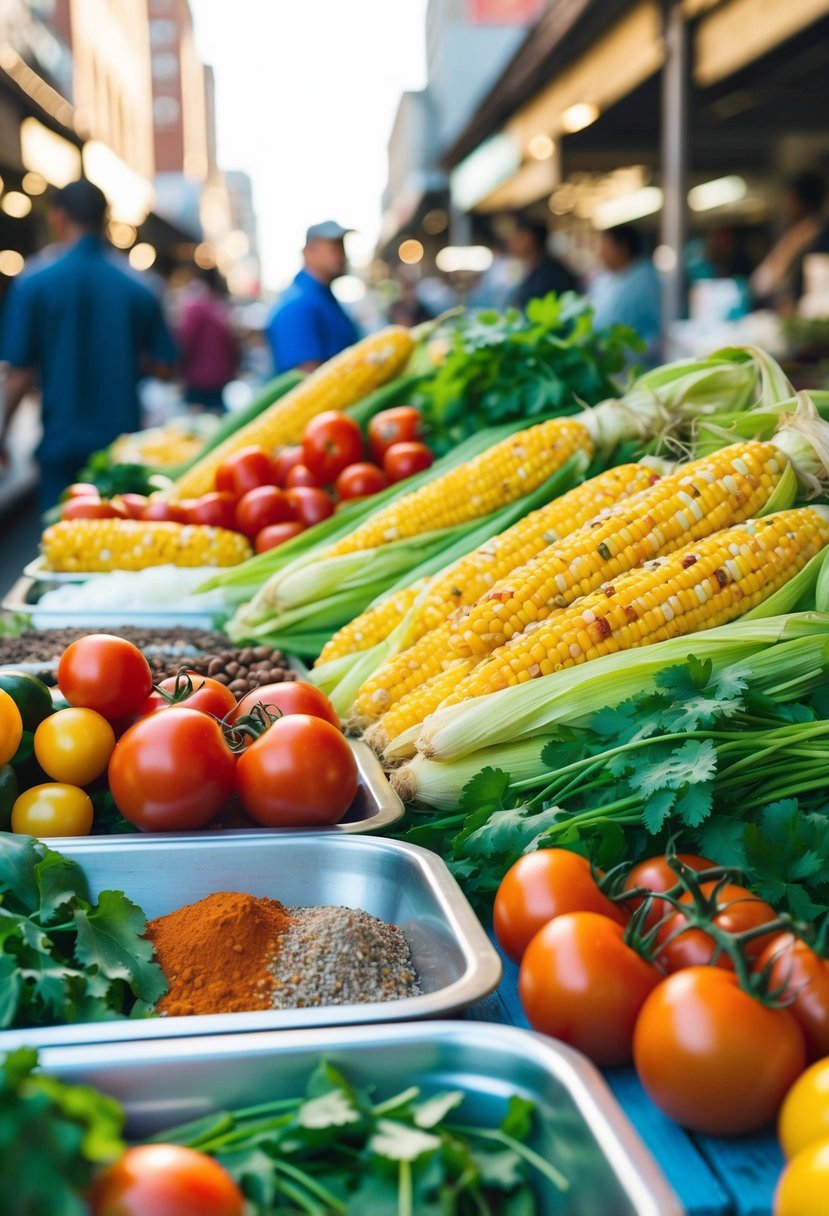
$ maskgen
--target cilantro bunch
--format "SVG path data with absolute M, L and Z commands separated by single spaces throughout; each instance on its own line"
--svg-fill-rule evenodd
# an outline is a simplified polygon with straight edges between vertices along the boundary
M 0 1028 L 41 1026 L 108 1019 L 146 1011 L 167 990 L 166 978 L 154 960 L 152 944 L 143 937 L 146 921 L 142 911 L 119 891 L 103 891 L 93 901 L 80 865 L 30 838 L 0 832 Z
M 613 378 L 624 369 L 632 353 L 639 353 L 645 348 L 632 329 L 617 324 L 601 332 L 594 329 L 592 308 L 583 296 L 570 292 L 529 301 L 525 313 L 513 309 L 505 312 L 485 311 L 465 313 L 453 331 L 450 350 L 433 377 L 422 386 L 417 397 L 431 445 L 440 455 L 484 427 L 518 419 L 529 424 L 543 416 L 570 414 L 619 393 Z
M 524 1142 L 532 1131 L 533 1103 L 517 1096 L 511 1098 L 499 1128 L 481 1128 L 449 1119 L 465 1100 L 462 1091 L 449 1091 L 426 1097 L 414 1086 L 384 1101 L 375 1102 L 369 1089 L 356 1089 L 338 1069 L 323 1060 L 310 1077 L 304 1098 L 281 1100 L 231 1112 L 225 1110 L 152 1137 L 157 1142 L 181 1144 L 214 1156 L 232 1175 L 259 1216 L 301 1212 L 314 1216 L 348 1216 L 377 1212 L 400 1216 L 540 1216 L 541 1209 L 529 1179 L 534 1171 L 561 1193 L 569 1189 L 568 1179 Z
M 514 782 L 502 769 L 487 767 L 465 785 L 457 813 L 408 828 L 403 838 L 443 854 L 477 910 L 487 913 L 504 873 L 523 854 L 541 847 L 564 846 L 585 853 L 602 867 L 655 854 L 672 838 L 682 847 L 748 873 L 753 890 L 781 911 L 807 922 L 829 911 L 829 881 L 824 860 L 829 853 L 829 802 L 825 789 L 829 760 L 829 696 L 819 680 L 816 690 L 800 701 L 783 701 L 755 688 L 745 676 L 726 669 L 713 681 L 711 661 L 701 662 L 691 657 L 687 664 L 661 672 L 655 689 L 594 714 L 584 729 L 562 728 L 539 747 L 538 773 Z

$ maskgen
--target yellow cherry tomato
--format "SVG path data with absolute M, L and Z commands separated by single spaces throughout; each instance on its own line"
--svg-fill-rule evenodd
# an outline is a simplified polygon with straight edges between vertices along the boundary
M 115 745 L 115 736 L 111 725 L 97 712 L 88 708 L 67 708 L 54 713 L 39 724 L 34 735 L 34 748 L 36 759 L 45 772 L 56 781 L 83 787 L 100 775 L 106 768 Z
M 0 689 L 0 766 L 9 762 L 17 751 L 22 738 L 23 728 L 21 715 L 12 697 L 6 692 Z
M 817 1062 L 803 1072 L 787 1093 L 781 1108 L 778 1121 L 778 1135 L 784 1155 L 790 1160 L 809 1144 L 829 1137 L 829 1057 Z
M 12 809 L 11 824 L 13 832 L 39 837 L 78 836 L 88 835 L 91 830 L 93 821 L 93 807 L 89 796 L 80 788 L 65 783 L 50 783 L 33 787 L 18 796 Z
M 791 1160 L 782 1174 L 775 1192 L 773 1212 L 775 1216 L 829 1216 L 829 1138 L 811 1144 L 800 1152 Z

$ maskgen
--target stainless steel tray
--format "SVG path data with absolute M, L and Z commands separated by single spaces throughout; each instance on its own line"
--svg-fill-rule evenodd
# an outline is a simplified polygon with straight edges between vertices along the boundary
M 423 990 L 421 995 L 390 1002 L 220 1015 L 152 1018 L 79 1024 L 0 1032 L 0 1052 L 13 1045 L 93 1043 L 296 1027 L 325 1026 L 443 1016 L 473 1004 L 496 987 L 501 977 L 501 962 L 455 880 L 439 857 L 421 848 L 386 839 L 305 832 L 276 837 L 272 834 L 168 839 L 159 844 L 139 836 L 125 840 L 90 839 L 84 846 L 62 841 L 60 851 L 81 864 L 93 893 L 107 888 L 123 890 L 152 919 L 218 891 L 235 891 L 274 898 L 290 906 L 333 904 L 359 908 L 399 926 L 408 941 Z
M 173 606 L 157 609 L 135 608 L 105 608 L 98 610 L 77 610 L 58 608 L 38 608 L 38 600 L 48 590 L 54 590 L 59 584 L 45 578 L 37 579 L 23 574 L 16 582 L 0 603 L 2 609 L 31 618 L 34 627 L 40 629 L 71 627 L 105 628 L 109 626 L 132 625 L 149 629 L 170 626 L 183 626 L 202 629 L 212 629 L 230 614 L 207 610 L 201 612 L 176 610 Z M 78 579 L 69 581 L 85 581 L 87 576 Z
M 126 1108 L 128 1136 L 143 1137 L 214 1110 L 301 1095 L 310 1072 L 321 1056 L 341 1068 L 357 1086 L 375 1083 L 381 1100 L 414 1083 L 428 1092 L 446 1088 L 464 1090 L 463 1121 L 493 1126 L 501 1120 L 508 1097 L 516 1093 L 535 1101 L 539 1117 L 531 1146 L 560 1169 L 572 1185 L 563 1197 L 542 1180 L 539 1184 L 540 1211 L 559 1216 L 682 1216 L 681 1205 L 593 1065 L 573 1050 L 530 1032 L 490 1024 L 437 1022 L 430 1024 L 264 1033 L 151 1043 L 48 1049 L 41 1053 L 41 1068 L 75 1084 L 92 1085 L 117 1098 Z

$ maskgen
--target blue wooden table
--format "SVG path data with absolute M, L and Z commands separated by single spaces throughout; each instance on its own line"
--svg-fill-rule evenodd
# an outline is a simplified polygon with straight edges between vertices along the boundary
M 655 1158 L 689 1216 L 771 1216 L 773 1191 L 784 1163 L 773 1130 L 753 1136 L 730 1139 L 689 1135 L 660 1112 L 648 1099 L 631 1068 L 607 1070 L 604 1075 L 628 1117 Z M 504 978 L 496 992 L 466 1014 L 478 1020 L 496 1021 L 527 1028 L 517 989 L 518 966 L 502 955 Z

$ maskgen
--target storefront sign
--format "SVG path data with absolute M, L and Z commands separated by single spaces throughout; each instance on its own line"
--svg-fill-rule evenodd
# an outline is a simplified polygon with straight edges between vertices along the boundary
M 545 6 L 544 0 L 468 0 L 467 19 L 471 25 L 499 25 L 528 26 L 538 21 Z

